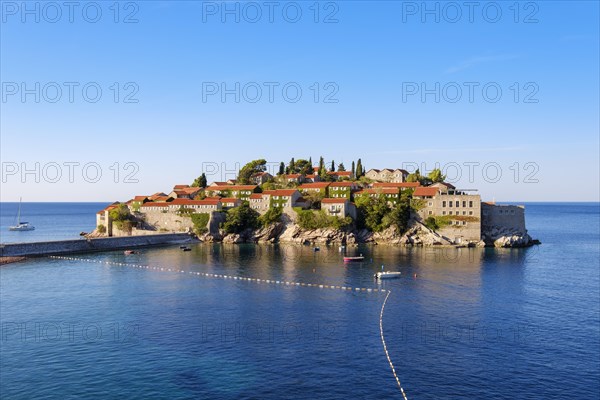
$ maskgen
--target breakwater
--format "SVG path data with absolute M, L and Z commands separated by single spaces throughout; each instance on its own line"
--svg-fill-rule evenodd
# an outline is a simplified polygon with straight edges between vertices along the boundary
M 188 234 L 179 234 L 162 234 L 138 236 L 113 237 L 105 238 L 81 239 L 57 241 L 34 242 L 28 243 L 13 243 L 0 245 L 0 257 L 39 256 L 81 253 L 105 251 L 174 244 L 188 243 L 197 240 Z

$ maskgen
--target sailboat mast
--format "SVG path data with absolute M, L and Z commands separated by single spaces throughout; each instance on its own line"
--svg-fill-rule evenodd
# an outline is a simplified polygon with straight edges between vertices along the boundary
M 18 209 L 17 220 L 17 225 L 21 224 L 20 223 L 21 206 L 22 198 L 20 197 L 19 205 Z

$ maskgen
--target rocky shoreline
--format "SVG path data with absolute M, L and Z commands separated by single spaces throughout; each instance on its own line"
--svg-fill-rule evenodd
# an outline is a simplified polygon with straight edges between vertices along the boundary
M 492 227 L 482 232 L 482 238 L 479 242 L 455 243 L 428 228 L 420 222 L 413 220 L 409 229 L 402 235 L 396 227 L 391 227 L 381 232 L 371 232 L 365 229 L 338 230 L 333 228 L 309 230 L 304 230 L 292 222 L 278 222 L 268 227 L 256 230 L 247 230 L 237 234 L 226 234 L 222 231 L 197 236 L 203 242 L 220 242 L 233 244 L 246 243 L 284 243 L 310 245 L 339 245 L 352 246 L 360 244 L 407 246 L 412 246 L 483 247 L 510 248 L 527 247 L 541 243 L 531 238 L 528 234 L 497 227 Z
M 0 258 L 0 265 L 4 265 L 19 262 L 24 261 L 28 258 L 24 257 L 7 257 L 3 256 L 1 257 Z

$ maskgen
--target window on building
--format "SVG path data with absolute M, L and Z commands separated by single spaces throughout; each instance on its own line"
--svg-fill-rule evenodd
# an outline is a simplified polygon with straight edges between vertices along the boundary
M 511 214 L 514 215 L 515 214 L 515 210 L 511 210 Z
M 430 201 L 430 202 L 426 204 L 429 204 L 429 208 L 430 207 L 434 204 Z
M 473 201 L 469 201 L 469 207 L 473 207 Z
M 432 210 L 428 211 L 428 215 L 432 215 L 434 213 L 431 211 Z
M 453 202 L 451 201 L 448 202 L 450 208 L 451 207 L 453 206 Z
M 449 211 L 449 215 L 453 215 L 453 211 Z
M 446 201 L 443 201 L 442 203 L 442 207 L 446 207 Z
M 442 215 L 446 215 L 446 211 L 444 211 L 443 210 Z
M 466 221 L 462 221 L 462 224 L 465 225 L 468 223 Z
M 463 201 L 462 203 L 462 207 L 466 207 L 466 201 Z
M 465 211 L 463 211 L 462 214 L 465 215 L 468 213 Z

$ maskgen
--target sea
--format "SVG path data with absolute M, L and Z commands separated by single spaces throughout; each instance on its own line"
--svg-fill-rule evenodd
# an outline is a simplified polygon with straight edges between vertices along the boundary
M 389 356 L 407 399 L 600 399 L 600 205 L 596 203 L 525 203 L 528 231 L 543 244 L 525 249 L 445 249 L 362 246 L 346 249 L 346 255 L 364 255 L 365 262 L 343 265 L 341 248 L 322 246 L 318 252 L 309 246 L 196 244 L 186 253 L 177 246 L 143 249 L 139 254 L 125 255 L 121 252 L 80 254 L 65 258 L 36 258 L 0 267 L 0 399 L 403 399 L 382 344 L 382 330 Z M 1 242 L 75 239 L 94 228 L 95 213 L 108 203 L 22 203 L 22 218 L 36 226 L 35 232 L 8 232 L 19 204 L 1 203 Z M 381 269 L 402 272 L 401 278 L 378 283 L 372 276 Z

